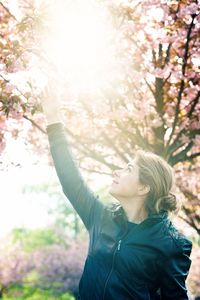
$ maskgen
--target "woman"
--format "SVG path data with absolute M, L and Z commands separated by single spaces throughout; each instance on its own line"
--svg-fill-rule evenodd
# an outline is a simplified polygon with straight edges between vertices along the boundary
M 164 159 L 152 153 L 141 150 L 137 151 L 135 157 L 125 168 L 113 172 L 113 182 L 109 192 L 120 203 L 112 206 L 105 206 L 86 184 L 73 158 L 71 151 L 60 116 L 57 102 L 48 90 L 46 94 L 43 106 L 47 121 L 47 130 L 50 147 L 55 166 L 63 191 L 81 218 L 89 233 L 89 249 L 79 287 L 79 299 L 86 300 L 153 300 L 157 299 L 168 300 L 188 300 L 187 290 L 185 282 L 191 264 L 190 255 L 192 247 L 192 243 L 174 227 L 169 218 L 168 213 L 177 209 L 177 202 L 175 197 L 171 192 L 174 179 L 173 170 Z

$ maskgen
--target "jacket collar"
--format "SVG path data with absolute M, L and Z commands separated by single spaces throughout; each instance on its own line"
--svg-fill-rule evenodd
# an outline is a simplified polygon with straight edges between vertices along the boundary
M 126 221 L 128 221 L 126 214 L 121 204 L 116 203 L 112 203 L 110 208 L 114 219 L 120 219 Z M 168 216 L 168 212 L 163 210 L 159 213 L 155 213 L 151 214 L 143 221 L 139 224 L 146 222 L 145 223 L 149 221 L 150 220 L 159 220 L 166 219 Z

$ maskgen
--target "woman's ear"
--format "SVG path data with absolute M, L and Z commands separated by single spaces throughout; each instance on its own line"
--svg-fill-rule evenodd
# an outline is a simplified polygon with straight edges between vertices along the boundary
M 149 193 L 150 189 L 150 186 L 148 185 L 140 184 L 139 190 L 139 194 L 141 195 L 145 195 Z

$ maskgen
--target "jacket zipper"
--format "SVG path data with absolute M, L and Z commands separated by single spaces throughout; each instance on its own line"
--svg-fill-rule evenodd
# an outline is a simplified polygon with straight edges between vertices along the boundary
M 112 266 L 109 274 L 107 278 L 106 282 L 104 286 L 103 299 L 104 300 L 105 298 L 106 287 L 112 273 L 114 265 L 114 261 L 116 253 L 116 252 L 120 250 L 121 246 L 120 247 L 121 243 L 122 240 L 120 239 L 117 244 L 117 246 L 114 252 L 112 262 Z
M 119 240 L 118 243 L 117 250 L 119 251 L 121 247 L 121 244 L 122 240 Z
M 117 251 L 120 251 L 121 247 L 122 240 L 126 235 L 128 231 L 127 224 L 125 223 L 126 224 L 126 228 L 124 233 L 121 237 L 121 239 L 117 242 L 117 246 L 114 252 L 112 262 L 112 266 L 109 274 L 105 283 L 104 288 L 103 296 L 103 300 L 105 299 L 105 294 L 107 285 L 113 270 L 114 266 L 114 262 L 115 256 Z

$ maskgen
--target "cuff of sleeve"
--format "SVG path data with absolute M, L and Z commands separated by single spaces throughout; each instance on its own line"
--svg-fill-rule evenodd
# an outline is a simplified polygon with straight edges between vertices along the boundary
M 50 146 L 54 146 L 53 145 L 58 143 L 59 142 L 68 140 L 66 138 L 66 137 L 64 129 L 64 126 L 62 122 L 56 122 L 58 123 L 53 123 L 49 125 L 47 125 L 46 130 L 48 135 L 49 143 L 50 141 Z
M 46 130 L 48 134 L 52 134 L 50 133 L 55 132 L 59 130 L 64 130 L 64 126 L 62 122 L 55 122 L 57 123 L 53 123 L 46 126 Z

